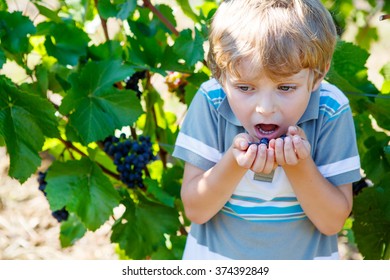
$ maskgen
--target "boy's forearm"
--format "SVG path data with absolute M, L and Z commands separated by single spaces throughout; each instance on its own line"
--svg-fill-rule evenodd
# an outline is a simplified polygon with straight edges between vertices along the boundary
M 349 185 L 337 187 L 331 184 L 318 170 L 311 157 L 301 161 L 296 165 L 284 165 L 283 168 L 303 209 L 308 217 L 319 230 L 326 235 L 330 235 L 338 233 L 342 228 L 346 220 L 350 213 L 352 206 L 352 193 L 348 193 Z
M 205 223 L 217 213 L 225 204 L 229 200 L 237 185 L 247 170 L 237 164 L 232 152 L 232 147 L 225 154 L 221 160 L 212 168 L 207 171 L 189 179 L 187 182 L 183 182 L 182 194 L 182 198 L 185 208 L 186 216 L 192 221 L 199 224 Z

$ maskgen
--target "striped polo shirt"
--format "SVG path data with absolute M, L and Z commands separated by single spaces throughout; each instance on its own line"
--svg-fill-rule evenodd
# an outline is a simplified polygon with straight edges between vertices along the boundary
M 282 168 L 278 166 L 271 175 L 267 176 L 248 170 L 239 183 L 230 199 L 214 217 L 203 225 L 192 223 L 183 258 L 188 259 L 331 259 L 338 258 L 337 235 L 325 236 L 318 231 L 304 213 Z M 336 186 L 360 180 L 360 163 L 353 120 L 348 100 L 342 92 L 333 85 L 324 82 L 318 90 L 312 93 L 307 109 L 297 124 L 304 130 L 311 145 L 311 154 L 321 174 Z M 231 110 L 224 91 L 214 78 L 202 84 L 202 85 L 192 101 L 176 141 L 174 156 L 205 170 L 213 167 L 230 147 L 235 136 L 246 131 Z

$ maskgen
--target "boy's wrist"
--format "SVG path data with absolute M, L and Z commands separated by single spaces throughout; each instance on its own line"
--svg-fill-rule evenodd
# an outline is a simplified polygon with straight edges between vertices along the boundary
M 313 167 L 317 169 L 317 166 L 316 166 L 314 161 L 311 156 L 304 159 L 299 159 L 297 163 L 295 164 L 285 164 L 281 166 L 286 172 L 302 173 L 302 176 L 306 176 L 304 174 L 311 171 Z

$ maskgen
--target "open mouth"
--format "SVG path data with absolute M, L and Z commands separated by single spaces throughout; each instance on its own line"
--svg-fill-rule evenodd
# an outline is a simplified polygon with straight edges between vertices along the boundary
M 274 133 L 278 128 L 278 125 L 272 124 L 260 124 L 256 126 L 261 134 L 267 135 L 270 134 Z
M 259 139 L 264 138 L 264 137 L 269 139 L 276 138 L 279 127 L 278 125 L 274 124 L 260 124 L 256 125 L 257 132 L 257 136 Z

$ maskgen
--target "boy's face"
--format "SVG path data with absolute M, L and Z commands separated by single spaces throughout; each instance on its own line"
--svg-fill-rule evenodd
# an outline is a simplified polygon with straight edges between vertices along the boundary
M 307 68 L 293 75 L 276 82 L 264 75 L 255 75 L 249 66 L 250 64 L 243 60 L 238 69 L 241 77 L 239 80 L 227 74 L 224 86 L 230 106 L 238 119 L 250 135 L 259 139 L 266 137 L 269 139 L 277 138 L 286 133 L 289 126 L 296 125 L 298 121 L 306 110 L 311 95 L 311 91 L 318 87 L 321 81 L 319 81 L 313 86 L 311 86 L 310 72 Z

